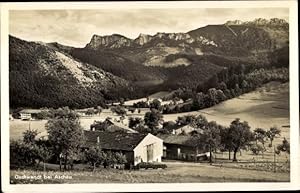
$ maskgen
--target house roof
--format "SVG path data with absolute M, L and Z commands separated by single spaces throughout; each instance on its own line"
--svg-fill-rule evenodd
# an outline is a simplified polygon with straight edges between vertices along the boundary
M 124 129 L 132 133 L 139 133 L 137 131 L 132 129 L 120 122 L 115 121 L 111 119 L 107 119 L 107 121 L 111 122 L 112 124 L 116 126 Z
M 43 110 L 37 109 L 24 109 L 18 112 L 21 113 L 31 113 L 29 114 L 35 113 L 39 113 Z
M 156 136 L 163 140 L 164 143 L 169 144 L 181 145 L 193 147 L 197 146 L 196 140 L 197 139 L 191 136 L 185 135 L 166 134 L 159 134 Z
M 97 137 L 99 137 L 99 144 L 101 148 L 105 149 L 114 150 L 118 150 L 131 151 L 145 138 L 146 134 L 136 133 L 132 133 L 114 132 L 110 132 L 90 131 L 84 131 L 84 133 L 86 140 L 86 145 L 89 146 L 96 145 L 97 143 Z

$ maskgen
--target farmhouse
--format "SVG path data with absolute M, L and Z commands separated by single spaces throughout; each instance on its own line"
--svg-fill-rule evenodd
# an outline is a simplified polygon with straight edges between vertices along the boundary
M 41 110 L 37 109 L 24 109 L 20 111 L 19 110 L 20 119 L 23 120 L 29 120 L 33 119 L 37 117 L 37 114 L 41 112 Z
M 104 120 L 106 121 L 100 122 L 102 121 L 96 121 L 90 126 L 90 130 L 93 131 L 106 131 L 111 132 L 120 131 L 124 131 L 128 133 L 136 133 L 138 132 L 128 127 L 122 123 L 120 122 L 114 121 L 113 119 L 109 118 L 108 118 Z
M 100 146 L 103 151 L 119 152 L 123 153 L 126 157 L 128 166 L 136 165 L 141 162 L 161 162 L 161 158 L 163 154 L 163 141 L 159 138 L 151 134 L 132 133 L 116 132 L 111 132 L 89 131 L 83 131 L 86 139 L 86 147 L 88 148 L 94 146 Z
M 198 161 L 202 160 L 207 159 L 208 153 L 207 155 L 206 150 L 199 148 L 197 141 L 197 139 L 191 136 L 185 135 L 164 134 L 160 134 L 156 136 L 163 140 L 163 158 L 166 159 L 182 160 L 189 161 Z

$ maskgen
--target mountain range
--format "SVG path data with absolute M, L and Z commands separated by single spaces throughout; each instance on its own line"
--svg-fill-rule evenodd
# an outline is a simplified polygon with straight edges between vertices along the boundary
M 118 34 L 103 36 L 95 34 L 84 48 L 75 48 L 57 43 L 29 42 L 13 36 L 9 36 L 9 55 L 10 95 L 10 102 L 12 107 L 51 107 L 68 106 L 77 108 L 100 105 L 121 98 L 134 98 L 144 96 L 156 91 L 176 89 L 182 87 L 194 87 L 206 81 L 221 70 L 234 65 L 250 65 L 255 64 L 268 65 L 272 62 L 270 56 L 289 45 L 289 24 L 284 20 L 275 18 L 268 20 L 259 18 L 253 21 L 243 22 L 238 20 L 230 21 L 220 25 L 209 25 L 184 33 L 167 33 L 159 32 L 154 35 L 141 34 L 134 40 Z

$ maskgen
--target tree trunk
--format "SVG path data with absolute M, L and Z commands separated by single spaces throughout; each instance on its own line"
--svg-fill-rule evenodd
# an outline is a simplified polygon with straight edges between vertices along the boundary
M 229 149 L 228 153 L 229 151 L 229 160 L 231 160 L 231 150 Z
M 59 160 L 60 164 L 60 171 L 62 171 L 62 160 L 60 156 Z
M 64 171 L 67 170 L 67 155 L 65 155 L 64 166 Z
M 233 161 L 236 162 L 237 162 L 236 153 L 237 155 L 238 148 L 235 148 L 234 150 L 234 154 Z
M 198 146 L 196 149 L 195 155 L 196 154 L 194 158 L 194 161 L 197 162 L 198 149 Z
M 44 173 L 46 170 L 46 164 L 44 159 L 43 163 L 44 167 Z
M 212 154 L 211 145 L 209 145 L 210 157 L 209 162 L 212 163 Z
M 94 163 L 93 166 L 93 172 L 95 172 L 96 168 L 96 163 Z

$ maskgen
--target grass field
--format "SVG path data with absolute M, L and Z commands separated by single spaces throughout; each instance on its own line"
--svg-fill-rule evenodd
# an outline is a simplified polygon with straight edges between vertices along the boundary
M 11 183 L 184 183 L 219 182 L 288 182 L 290 179 L 289 173 L 263 171 L 261 170 L 252 170 L 240 168 L 231 168 L 220 166 L 213 166 L 203 163 L 190 163 L 164 162 L 169 166 L 165 169 L 151 170 L 153 169 L 145 170 L 126 170 L 104 169 L 99 169 L 95 172 L 87 171 L 79 171 L 79 170 L 63 172 L 53 171 L 49 171 L 45 173 L 41 171 L 27 170 L 12 170 L 10 175 L 11 177 Z M 22 175 L 31 176 L 35 176 L 42 175 L 44 174 L 53 178 L 51 179 L 21 180 L 15 179 L 15 175 L 24 176 Z M 66 176 L 73 179 L 55 179 L 56 174 L 58 176 Z

